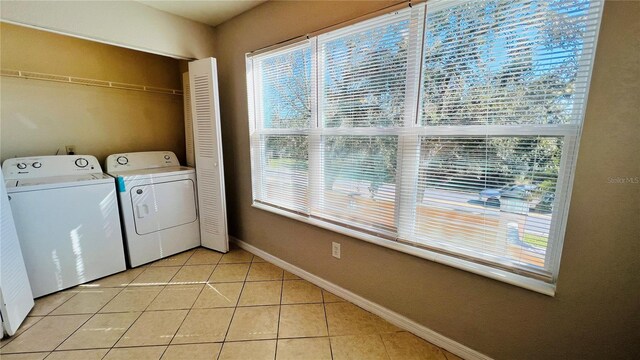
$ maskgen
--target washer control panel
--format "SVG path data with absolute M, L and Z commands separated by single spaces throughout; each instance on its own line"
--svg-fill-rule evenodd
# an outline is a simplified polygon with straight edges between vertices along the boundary
M 170 151 L 153 151 L 151 152 L 139 152 L 127 153 L 113 154 L 107 157 L 106 162 L 106 172 L 128 171 L 166 167 L 170 167 L 181 166 L 175 154 Z
M 94 156 L 88 155 L 60 155 L 56 156 L 40 156 L 34 157 L 12 158 L 5 160 L 1 168 L 6 179 L 24 179 L 48 177 L 73 175 L 84 174 L 102 174 L 102 170 L 98 161 Z
M 128 158 L 124 155 L 120 156 L 119 155 L 116 159 L 116 162 L 120 165 L 127 165 L 128 163 Z

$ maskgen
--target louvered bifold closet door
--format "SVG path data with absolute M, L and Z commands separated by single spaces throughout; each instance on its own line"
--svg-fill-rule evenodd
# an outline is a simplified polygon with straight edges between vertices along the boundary
M 187 165 L 191 167 L 195 167 L 195 153 L 193 137 L 193 123 L 191 107 L 191 95 L 189 79 L 189 73 L 185 72 L 182 77 L 183 85 L 183 101 L 184 111 L 185 133 L 186 159 Z
M 191 101 L 191 109 L 193 121 L 193 132 L 198 194 L 198 204 L 200 219 L 201 238 L 202 246 L 222 252 L 228 252 L 228 241 L 225 197 L 224 176 L 221 139 L 216 60 L 211 58 L 189 62 L 189 73 Z
M 403 233 L 400 241 L 550 282 L 554 282 L 561 245 L 568 198 L 578 139 L 580 134 L 602 1 L 538 0 L 489 1 L 431 1 L 427 3 L 417 122 L 420 146 L 403 151 L 403 157 L 418 164 L 415 204 L 400 223 L 412 224 L 410 231 Z
M 6 332 L 9 336 L 14 335 L 33 307 L 34 303 L 33 294 L 30 285 L 10 205 L 10 198 L 7 193 L 3 176 L 0 170 L 0 287 L 0 312 L 2 319 L 2 323 L 0 327 L 0 336 Z

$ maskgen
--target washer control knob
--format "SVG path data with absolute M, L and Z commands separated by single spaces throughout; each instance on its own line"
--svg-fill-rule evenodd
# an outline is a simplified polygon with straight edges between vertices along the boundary
M 164 155 L 164 159 L 166 160 L 170 160 L 172 158 L 168 155 Z
M 88 160 L 84 158 L 79 158 L 75 160 L 75 165 L 81 168 L 83 168 L 87 166 L 88 164 Z
M 32 167 L 35 168 L 41 168 L 42 166 L 43 165 L 39 162 L 34 162 L 33 164 L 32 162 Z
M 118 164 L 122 165 L 126 165 L 128 163 L 128 159 L 124 156 L 119 156 L 116 160 Z
M 27 168 L 27 164 L 23 163 L 18 163 L 17 166 L 17 168 L 23 170 L 21 169 L 25 169 Z

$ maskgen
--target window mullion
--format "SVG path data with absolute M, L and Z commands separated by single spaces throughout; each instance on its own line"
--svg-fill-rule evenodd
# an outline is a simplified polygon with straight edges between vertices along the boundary
M 252 151 L 253 152 L 252 167 L 254 183 L 253 188 L 253 200 L 259 200 L 263 199 L 264 189 L 264 183 L 263 178 L 264 174 L 263 165 L 265 161 L 265 152 L 263 144 L 262 136 L 257 132 L 251 135 L 250 139 Z
M 412 238 L 415 229 L 417 192 L 417 183 L 419 163 L 419 137 L 412 130 L 399 136 L 398 143 L 398 166 L 396 178 L 395 218 L 398 238 Z M 404 125 L 407 128 L 415 128 L 417 124 L 417 119 L 420 87 L 423 35 L 424 37 L 425 4 L 419 4 L 411 9 L 411 21 L 408 48 L 410 52 L 407 66 Z
M 571 185 L 573 181 L 572 169 L 575 169 L 575 158 L 577 143 L 577 136 L 563 136 L 563 145 L 556 186 L 556 191 L 557 197 L 554 201 L 549 234 L 549 238 L 548 247 L 545 256 L 545 264 L 548 264 L 547 269 L 557 277 L 560 263 L 560 257 L 562 249 L 568 209 L 571 192 Z
M 250 108 L 249 107 L 250 129 L 250 143 L 252 154 L 252 176 L 254 180 L 252 188 L 253 200 L 262 199 L 264 192 L 263 175 L 264 149 L 261 139 L 260 130 L 262 127 L 262 122 L 260 119 L 262 112 L 262 108 L 261 103 L 262 97 L 257 98 L 256 94 L 262 94 L 262 85 L 260 80 L 261 76 L 261 69 L 252 58 L 248 58 L 247 65 L 247 89 Z
M 312 66 L 311 79 L 312 84 L 311 89 L 311 111 L 312 115 L 311 130 L 310 134 L 308 138 L 309 170 L 308 174 L 309 178 L 309 194 L 308 199 L 309 203 L 308 212 L 310 215 L 316 209 L 321 207 L 323 199 L 323 183 L 324 179 L 323 168 L 323 148 L 321 132 L 322 124 L 322 112 L 320 104 L 322 103 L 320 87 L 321 85 L 321 79 L 317 37 L 310 38 Z
M 396 204 L 396 222 L 398 238 L 407 239 L 413 238 L 415 228 L 416 214 L 417 190 L 417 183 L 418 175 L 420 142 L 418 136 L 404 135 L 399 138 L 399 149 L 398 153 L 399 159 L 399 165 L 397 181 Z

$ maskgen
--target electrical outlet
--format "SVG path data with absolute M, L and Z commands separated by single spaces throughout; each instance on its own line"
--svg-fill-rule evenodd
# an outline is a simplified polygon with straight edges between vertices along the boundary
M 77 152 L 75 150 L 75 145 L 67 145 L 65 146 L 66 154 L 69 155 L 73 155 Z
M 341 258 L 341 245 L 340 243 L 332 242 L 332 256 L 339 259 Z

